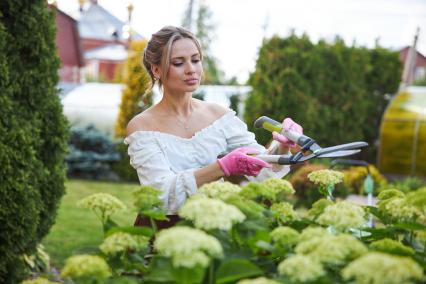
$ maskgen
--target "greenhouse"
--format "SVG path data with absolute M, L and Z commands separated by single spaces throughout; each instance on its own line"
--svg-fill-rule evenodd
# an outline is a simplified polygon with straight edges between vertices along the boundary
M 397 94 L 390 103 L 384 114 L 381 127 L 380 140 L 380 146 L 378 160 L 378 165 L 381 172 L 389 174 L 426 176 L 426 87 L 416 87 L 412 86 Z

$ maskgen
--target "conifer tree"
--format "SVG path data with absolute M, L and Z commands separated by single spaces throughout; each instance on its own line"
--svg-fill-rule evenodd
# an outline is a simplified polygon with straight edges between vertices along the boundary
M 126 126 L 131 119 L 145 108 L 151 105 L 152 101 L 151 95 L 146 93 L 151 85 L 151 80 L 149 75 L 141 63 L 142 54 L 147 44 L 146 40 L 141 40 L 139 41 L 133 41 L 130 47 L 128 57 L 124 65 L 124 75 L 123 73 L 124 80 L 123 82 L 125 85 L 123 90 L 119 113 L 115 128 L 115 133 L 116 137 L 126 137 Z
M 0 166 L 0 283 L 19 283 L 25 276 L 24 254 L 31 255 L 35 250 L 36 246 L 48 232 L 55 220 L 57 210 L 60 199 L 64 193 L 65 165 L 64 161 L 68 135 L 68 129 L 56 87 L 58 79 L 57 72 L 59 61 L 56 54 L 55 35 L 55 13 L 49 9 L 45 0 L 2 0 L 0 6 Z

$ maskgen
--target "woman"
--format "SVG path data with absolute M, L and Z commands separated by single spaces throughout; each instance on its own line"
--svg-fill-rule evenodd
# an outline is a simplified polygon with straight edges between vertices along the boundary
M 199 86 L 203 74 L 202 65 L 203 56 L 199 43 L 192 33 L 182 28 L 168 26 L 153 34 L 144 52 L 143 63 L 152 80 L 152 85 L 157 83 L 163 91 L 163 96 L 161 101 L 133 118 L 127 126 L 127 137 L 125 141 L 129 146 L 128 151 L 132 165 L 137 171 L 141 184 L 152 186 L 162 191 L 161 199 L 172 223 L 177 220 L 176 213 L 188 197 L 194 194 L 201 185 L 218 180 L 225 176 L 243 175 L 260 180 L 270 177 L 283 177 L 290 169 L 286 166 L 272 166 L 265 162 L 249 155 L 267 151 L 256 142 L 253 133 L 247 131 L 247 126 L 230 110 L 221 106 L 192 98 L 192 94 Z M 279 152 L 285 153 L 292 142 L 275 132 L 273 138 L 282 142 Z M 303 128 L 289 119 L 285 119 L 284 128 L 300 132 Z M 135 225 L 144 225 L 146 221 L 138 218 Z M 222 158 L 218 159 L 218 155 L 228 153 Z M 160 226 L 170 226 L 169 222 Z

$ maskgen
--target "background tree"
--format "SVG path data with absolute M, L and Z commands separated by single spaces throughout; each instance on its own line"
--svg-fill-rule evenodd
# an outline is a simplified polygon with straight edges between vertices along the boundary
M 115 136 L 121 139 L 126 136 L 126 127 L 129 121 L 136 115 L 152 104 L 152 93 L 147 91 L 151 85 L 151 79 L 148 73 L 143 66 L 141 62 L 142 54 L 147 44 L 147 40 L 141 40 L 139 41 L 133 41 L 130 47 L 128 57 L 124 65 L 123 82 L 125 86 L 123 90 L 119 112 L 115 128 Z M 113 170 L 122 180 L 131 181 L 136 181 L 138 180 L 136 172 L 131 166 L 127 152 L 127 146 L 120 141 L 122 143 L 117 143 L 116 148 L 121 157 L 119 161 L 112 165 Z
M 55 38 L 55 22 L 54 13 L 48 8 L 45 0 L 5 0 L 0 2 L 0 161 L 0 283 L 18 283 L 25 275 L 24 265 L 22 255 L 33 253 L 36 246 L 47 233 L 54 222 L 59 201 L 64 193 L 65 165 L 64 161 L 68 129 L 56 88 L 59 63 L 56 53 Z
M 267 115 L 277 120 L 281 120 L 285 117 L 291 117 L 303 125 L 306 134 L 314 138 L 323 145 L 332 145 L 354 141 L 364 140 L 370 143 L 369 149 L 373 149 L 378 136 L 378 132 L 381 116 L 388 102 L 385 98 L 385 94 L 395 92 L 398 87 L 401 69 L 401 65 L 397 53 L 378 47 L 371 50 L 359 47 L 347 47 L 342 40 L 337 37 L 333 43 L 321 41 L 314 45 L 306 35 L 299 37 L 292 35 L 286 38 L 275 37 L 264 41 L 259 53 L 255 71 L 250 75 L 249 83 L 253 88 L 246 101 L 245 120 L 251 126 L 254 120 L 261 115 Z M 262 143 L 266 143 L 272 135 L 263 130 L 253 130 Z M 370 161 L 375 159 L 375 152 L 364 151 Z
M 126 127 L 128 123 L 133 117 L 152 104 L 152 96 L 149 94 L 145 94 L 151 85 L 151 80 L 149 75 L 141 63 L 142 54 L 147 44 L 147 40 L 142 40 L 138 41 L 133 41 L 130 47 L 128 57 L 124 65 L 123 83 L 125 84 L 122 94 L 121 105 L 120 103 L 119 113 L 115 128 L 115 133 L 116 137 L 126 137 Z
M 203 58 L 204 78 L 204 84 L 224 84 L 224 73 L 218 66 L 218 60 L 213 55 L 211 51 L 211 43 L 213 43 L 215 26 L 212 20 L 212 13 L 205 1 L 200 0 L 196 11 L 197 13 L 195 19 L 195 25 L 193 25 L 194 18 L 193 15 L 196 6 L 194 0 L 190 0 L 183 19 L 182 25 L 193 32 L 199 40 L 203 50 L 204 60 Z

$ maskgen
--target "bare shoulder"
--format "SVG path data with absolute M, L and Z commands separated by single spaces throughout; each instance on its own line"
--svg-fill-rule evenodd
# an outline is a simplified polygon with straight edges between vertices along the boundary
M 224 107 L 216 103 L 208 102 L 204 102 L 204 107 L 206 111 L 210 114 L 216 119 L 217 119 L 228 113 L 232 111 L 231 109 Z
M 153 130 L 149 127 L 152 125 L 153 116 L 150 110 L 149 109 L 137 115 L 130 120 L 126 128 L 126 132 L 127 136 L 128 136 L 137 131 L 146 131 Z

